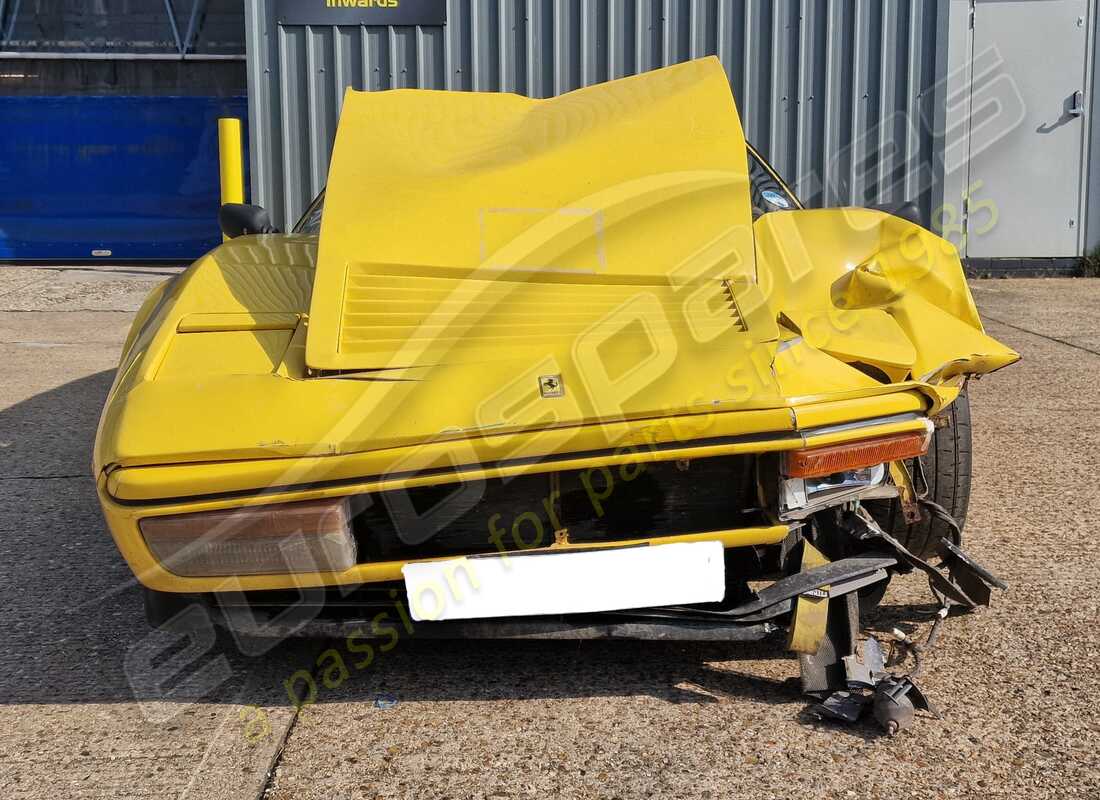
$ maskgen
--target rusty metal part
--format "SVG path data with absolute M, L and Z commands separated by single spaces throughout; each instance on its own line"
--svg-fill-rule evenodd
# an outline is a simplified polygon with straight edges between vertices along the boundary
M 876 684 L 886 674 L 885 657 L 878 640 L 871 636 L 863 642 L 863 648 L 862 658 L 855 654 L 843 658 L 846 674 L 846 679 L 849 689 L 873 689 Z
M 890 475 L 898 492 L 898 498 L 905 521 L 909 524 L 918 524 L 922 518 L 920 505 L 908 469 L 903 461 L 894 461 L 889 464 Z

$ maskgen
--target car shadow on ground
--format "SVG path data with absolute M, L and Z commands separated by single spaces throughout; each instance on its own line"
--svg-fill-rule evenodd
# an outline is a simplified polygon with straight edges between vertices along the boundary
M 524 700 L 558 700 L 645 697 L 673 704 L 716 705 L 731 702 L 787 707 L 789 716 L 810 729 L 831 731 L 865 741 L 881 738 L 882 730 L 868 717 L 853 725 L 822 720 L 809 711 L 815 700 L 802 694 L 797 661 L 785 648 L 783 636 L 759 643 L 678 643 L 622 640 L 604 641 L 485 641 L 415 640 L 399 641 L 391 652 L 379 655 L 362 669 L 340 640 L 312 641 L 309 649 L 298 653 L 300 672 L 288 665 L 281 684 L 287 696 L 312 704 L 336 703 L 384 709 L 407 702 L 486 702 Z
M 0 695 L 5 703 L 192 703 L 291 704 L 309 678 L 317 688 L 315 702 L 448 701 L 649 696 L 675 703 L 715 703 L 731 696 L 768 704 L 806 705 L 797 680 L 797 663 L 785 651 L 781 636 L 759 643 L 687 643 L 616 641 L 401 641 L 362 670 L 340 640 L 289 640 L 256 648 L 225 633 L 198 637 L 147 628 L 140 590 L 102 522 L 89 465 L 96 422 L 114 372 L 105 371 L 71 382 L 0 411 L 0 481 L 5 499 L 0 515 L 0 532 L 5 538 L 5 558 L 0 565 L 3 600 L 0 615 L 6 645 L 0 653 Z M 329 650 L 338 653 L 348 677 L 338 681 L 318 661 Z M 884 611 L 889 625 L 900 626 L 910 615 L 925 616 L 923 606 Z

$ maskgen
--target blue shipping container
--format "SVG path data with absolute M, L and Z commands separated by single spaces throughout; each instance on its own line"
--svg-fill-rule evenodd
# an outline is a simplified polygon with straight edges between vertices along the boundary
M 194 259 L 218 243 L 219 182 L 217 120 L 220 116 L 247 119 L 246 97 L 131 96 L 30 96 L 0 98 L 0 259 L 54 260 L 59 259 L 162 260 L 185 261 Z

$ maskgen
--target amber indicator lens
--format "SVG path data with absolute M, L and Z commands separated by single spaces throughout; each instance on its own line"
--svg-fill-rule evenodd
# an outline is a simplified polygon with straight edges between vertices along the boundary
M 840 472 L 859 469 L 893 461 L 911 458 L 921 455 L 927 450 L 929 437 L 926 432 L 916 432 L 891 435 L 847 443 L 788 452 L 786 459 L 786 476 L 807 478 L 824 476 Z

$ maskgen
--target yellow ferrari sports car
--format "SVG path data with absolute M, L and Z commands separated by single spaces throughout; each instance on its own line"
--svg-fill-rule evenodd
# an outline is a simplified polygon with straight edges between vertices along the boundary
M 805 689 L 827 699 L 826 714 L 855 713 L 836 689 L 894 692 L 881 706 L 921 705 L 918 691 L 858 648 L 858 609 L 874 603 L 892 574 L 924 571 L 944 609 L 985 604 L 996 581 L 959 548 L 970 478 L 968 379 L 1013 363 L 1019 356 L 984 333 L 954 246 L 919 225 L 911 207 L 806 209 L 745 140 L 725 73 L 710 57 L 540 100 L 508 94 L 404 90 L 346 93 L 326 187 L 290 233 L 277 232 L 258 206 L 224 206 L 219 217 L 228 240 L 152 293 L 135 318 L 99 427 L 93 464 L 104 515 L 118 547 L 146 592 L 149 619 L 161 625 L 199 608 L 220 626 L 274 635 L 558 637 L 753 640 L 781 635 L 801 659 Z

